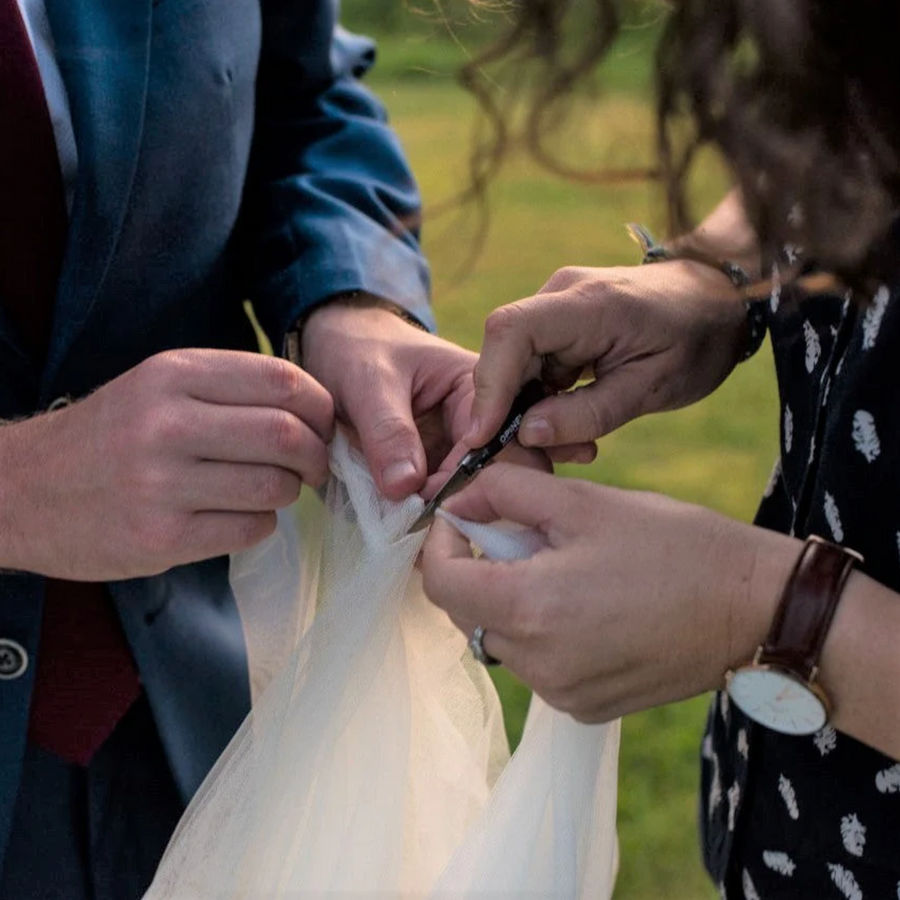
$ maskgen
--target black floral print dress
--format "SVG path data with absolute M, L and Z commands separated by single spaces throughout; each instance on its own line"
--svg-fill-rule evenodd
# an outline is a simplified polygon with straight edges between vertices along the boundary
M 712 703 L 703 744 L 700 825 L 705 863 L 723 897 L 768 900 L 775 898 L 815 898 L 819 900 L 898 900 L 900 896 L 900 763 L 829 727 L 810 737 L 784 737 L 751 722 L 719 692 Z M 766 311 L 775 357 L 781 405 L 781 454 L 757 515 L 756 524 L 799 537 L 816 534 L 862 552 L 867 574 L 900 593 L 900 295 L 882 286 L 865 306 L 840 298 L 799 298 L 794 291 L 775 287 Z

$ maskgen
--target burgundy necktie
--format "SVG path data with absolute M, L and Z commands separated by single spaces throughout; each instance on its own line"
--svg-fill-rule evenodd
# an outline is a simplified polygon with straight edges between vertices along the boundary
M 67 230 L 65 198 L 54 135 L 38 66 L 16 0 L 0 0 L 0 241 L 0 301 L 33 357 L 40 362 L 45 356 Z M 140 693 L 137 674 L 115 610 L 103 585 L 48 579 L 29 728 L 29 740 L 71 761 L 85 766 Z

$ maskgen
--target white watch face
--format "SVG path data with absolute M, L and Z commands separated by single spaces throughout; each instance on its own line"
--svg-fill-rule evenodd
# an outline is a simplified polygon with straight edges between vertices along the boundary
M 793 735 L 808 735 L 818 731 L 827 723 L 827 711 L 823 702 L 814 692 L 794 678 L 775 669 L 757 668 L 738 669 L 732 676 L 728 685 L 728 693 L 740 709 L 753 720 L 781 733 Z

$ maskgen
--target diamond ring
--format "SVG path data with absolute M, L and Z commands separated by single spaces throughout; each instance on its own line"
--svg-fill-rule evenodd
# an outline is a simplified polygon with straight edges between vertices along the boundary
M 483 644 L 485 633 L 485 629 L 480 625 L 475 628 L 472 636 L 469 641 L 468 645 L 472 652 L 475 659 L 484 666 L 496 666 L 501 664 L 501 661 L 489 655 L 485 650 Z

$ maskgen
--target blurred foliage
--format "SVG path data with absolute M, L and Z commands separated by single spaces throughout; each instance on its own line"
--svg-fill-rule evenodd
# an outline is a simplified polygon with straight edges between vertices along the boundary
M 470 0 L 343 0 L 341 20 L 351 30 L 390 41 L 391 54 L 380 53 L 377 77 L 421 78 L 437 75 L 454 78 L 460 66 L 478 55 L 479 50 L 502 34 L 509 25 L 509 4 L 502 2 L 474 2 Z M 642 64 L 646 61 L 645 47 L 654 40 L 667 8 L 664 0 L 625 0 L 620 3 L 622 11 L 622 30 L 617 52 L 619 56 L 639 56 Z M 626 90 L 645 89 L 647 80 L 642 76 L 636 81 L 619 66 L 611 66 L 607 74 L 616 79 L 601 78 L 599 83 L 606 89 Z M 568 19 L 570 26 L 567 31 L 576 40 L 585 32 L 579 28 L 579 20 L 588 20 L 593 3 L 589 0 L 574 0 Z
M 482 40 L 492 37 L 508 16 L 512 3 L 501 0 L 341 0 L 341 19 L 351 29 L 380 35 L 401 33 L 407 35 L 418 33 L 437 38 L 456 40 L 456 36 L 464 35 L 475 40 Z M 619 6 L 623 23 L 627 26 L 646 24 L 649 18 L 657 18 L 664 0 L 620 0 Z M 570 17 L 576 20 L 590 17 L 593 0 L 572 0 Z

